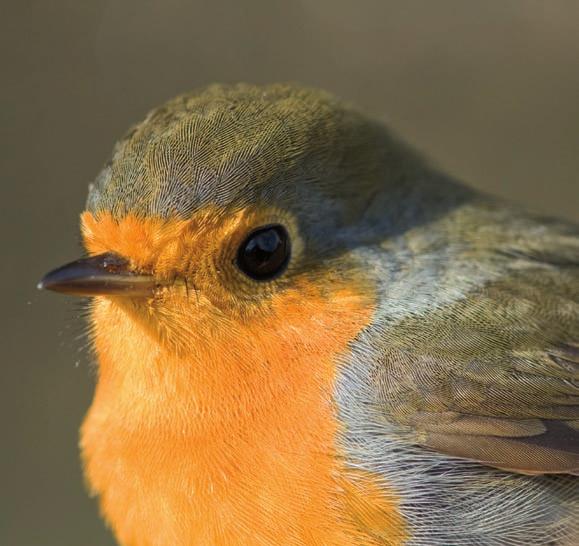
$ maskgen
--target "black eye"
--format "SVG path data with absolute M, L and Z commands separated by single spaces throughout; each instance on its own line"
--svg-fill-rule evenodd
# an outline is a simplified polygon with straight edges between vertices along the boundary
M 289 260 L 291 247 L 288 233 L 282 225 L 268 225 L 253 231 L 241 245 L 237 254 L 237 264 L 244 273 L 255 280 L 269 280 L 283 272 Z

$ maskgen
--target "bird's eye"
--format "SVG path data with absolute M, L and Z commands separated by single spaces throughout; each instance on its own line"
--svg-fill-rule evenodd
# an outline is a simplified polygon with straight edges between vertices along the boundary
M 257 229 L 250 233 L 239 248 L 237 255 L 237 265 L 244 273 L 253 279 L 262 281 L 272 279 L 284 271 L 289 261 L 291 248 L 289 236 L 285 228 L 280 225 L 269 225 Z

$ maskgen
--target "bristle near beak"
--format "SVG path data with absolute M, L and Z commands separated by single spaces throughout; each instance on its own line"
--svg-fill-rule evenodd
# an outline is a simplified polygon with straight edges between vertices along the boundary
M 152 276 L 140 274 L 130 269 L 128 261 L 113 253 L 106 253 L 78 260 L 53 270 L 44 276 L 37 286 L 41 290 L 45 289 L 77 296 L 88 296 L 109 295 L 133 297 L 150 295 L 158 284 Z

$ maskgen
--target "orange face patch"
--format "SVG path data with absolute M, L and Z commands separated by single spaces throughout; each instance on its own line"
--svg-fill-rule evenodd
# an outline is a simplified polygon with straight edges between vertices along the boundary
M 83 232 L 89 253 L 116 252 L 130 260 L 134 268 L 144 270 L 164 280 L 176 280 L 147 300 L 96 297 L 91 311 L 94 343 L 99 360 L 99 379 L 94 401 L 82 429 L 82 444 L 89 486 L 100 495 L 104 514 L 125 546 L 188 546 L 192 544 L 401 544 L 405 531 L 394 500 L 387 499 L 373 481 L 350 476 L 343 467 L 334 442 L 339 428 L 333 401 L 336 357 L 348 350 L 348 344 L 371 319 L 372 291 L 369 283 L 327 273 L 323 277 L 298 274 L 284 283 L 257 286 L 253 280 L 244 280 L 230 259 L 236 243 L 251 229 L 271 219 L 248 210 L 223 219 L 213 211 L 203 211 L 190 220 L 165 220 L 83 215 Z M 296 261 L 302 250 L 293 224 L 288 227 L 297 243 Z

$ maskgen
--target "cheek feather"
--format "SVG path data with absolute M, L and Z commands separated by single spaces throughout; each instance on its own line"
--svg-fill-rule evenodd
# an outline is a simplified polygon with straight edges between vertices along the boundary
M 162 302 L 138 302 L 98 298 L 93 308 L 94 342 L 99 361 L 99 380 L 94 401 L 83 427 L 82 444 L 88 481 L 101 498 L 102 511 L 126 546 L 187 546 L 191 544 L 280 544 L 380 544 L 387 536 L 390 545 L 402 544 L 405 529 L 394 499 L 369 476 L 357 474 L 345 468 L 335 442 L 340 431 L 333 400 L 336 362 L 359 332 L 372 320 L 373 294 L 370 284 L 328 277 L 297 280 L 251 312 L 223 313 L 204 296 L 184 298 L 182 290 L 169 290 Z M 125 237 L 93 236 L 93 218 L 86 219 L 85 235 L 90 252 L 101 252 L 107 245 L 116 244 L 115 249 L 130 248 L 129 234 L 140 236 L 142 226 L 128 219 Z M 148 234 L 152 248 L 162 239 Z

